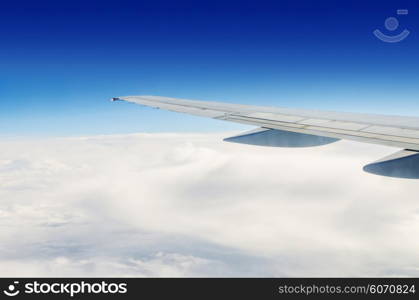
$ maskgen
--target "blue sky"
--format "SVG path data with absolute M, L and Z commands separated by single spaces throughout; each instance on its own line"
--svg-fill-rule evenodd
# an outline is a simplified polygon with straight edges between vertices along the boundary
M 252 104 L 419 116 L 419 14 L 417 1 L 282 1 L 214 1 L 39 1 L 2 3 L 0 9 L 0 35 L 2 39 L 0 50 L 0 136 L 61 136 L 141 132 L 212 131 L 239 129 L 239 125 L 145 108 L 126 103 L 112 103 L 106 100 L 114 96 L 147 94 Z M 376 28 L 388 34 L 383 23 L 390 15 L 398 18 L 400 25 L 394 35 L 406 28 L 412 32 L 407 39 L 399 43 L 391 44 L 380 41 L 372 33 Z M 396 9 L 409 9 L 409 15 L 397 16 Z

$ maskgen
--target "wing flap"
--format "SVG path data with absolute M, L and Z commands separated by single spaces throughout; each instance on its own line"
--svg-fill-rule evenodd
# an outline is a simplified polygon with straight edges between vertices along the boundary
M 267 120 L 263 120 L 251 118 L 247 118 L 243 116 L 227 115 L 222 118 L 222 119 L 250 125 L 256 125 L 268 128 L 295 132 L 315 135 L 341 139 L 345 139 L 363 142 L 383 145 L 410 149 L 419 150 L 419 139 L 400 136 L 395 136 L 380 134 L 370 133 L 362 131 L 347 130 L 330 127 L 310 126 L 297 123 L 292 123 L 278 122 Z
M 419 139 L 419 130 L 401 128 L 385 126 L 371 126 L 361 131 L 372 133 L 389 135 L 407 137 L 417 139 Z
M 367 127 L 368 125 L 360 123 L 349 122 L 332 120 L 318 119 L 309 119 L 307 120 L 303 120 L 298 122 L 298 123 L 306 125 L 317 126 L 340 129 L 351 130 L 360 130 Z

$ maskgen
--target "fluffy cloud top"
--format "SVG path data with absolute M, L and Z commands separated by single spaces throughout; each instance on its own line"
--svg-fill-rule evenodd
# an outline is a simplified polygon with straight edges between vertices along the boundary
M 0 276 L 394 276 L 419 276 L 419 201 L 417 195 L 419 181 L 380 177 L 362 172 L 362 166 L 395 151 L 390 148 L 343 141 L 327 146 L 301 149 L 269 148 L 224 143 L 220 140 L 229 134 L 134 134 L 130 135 L 55 139 L 9 140 L 0 143 Z

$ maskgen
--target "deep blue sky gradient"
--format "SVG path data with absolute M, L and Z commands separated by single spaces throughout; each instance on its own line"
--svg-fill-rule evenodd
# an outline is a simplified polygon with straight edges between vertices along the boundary
M 0 4 L 0 136 L 56 136 L 165 131 L 213 131 L 239 129 L 240 125 L 151 109 L 124 103 L 112 103 L 107 100 L 114 96 L 147 94 L 252 104 L 419 116 L 419 4 L 415 1 L 211 1 L 12 1 Z M 388 34 L 382 22 L 389 16 L 397 17 L 401 23 L 397 33 L 406 28 L 412 32 L 406 40 L 395 44 L 384 43 L 373 36 L 373 30 L 379 29 Z M 396 10 L 402 8 L 409 9 L 409 16 L 397 16 Z

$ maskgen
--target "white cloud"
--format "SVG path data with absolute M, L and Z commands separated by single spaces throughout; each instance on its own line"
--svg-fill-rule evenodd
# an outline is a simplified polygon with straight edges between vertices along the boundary
M 1 142 L 0 167 L 0 276 L 350 276 L 419 275 L 419 242 L 415 237 L 419 235 L 419 203 L 416 196 L 419 181 L 380 177 L 361 172 L 363 165 L 389 154 L 396 149 L 343 141 L 327 146 L 301 149 L 269 148 L 224 143 L 220 140 L 229 134 L 135 134 L 131 135 L 33 140 L 10 140 Z

